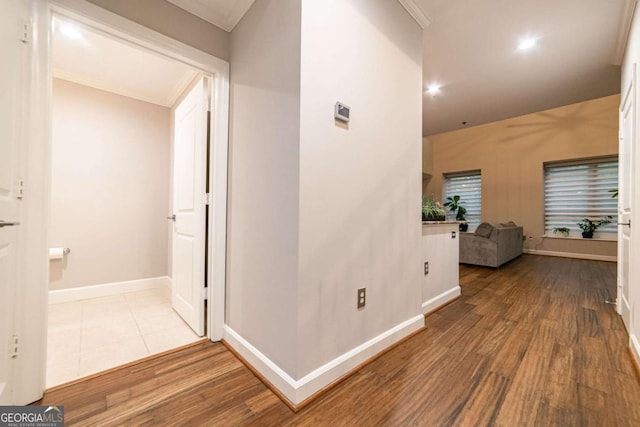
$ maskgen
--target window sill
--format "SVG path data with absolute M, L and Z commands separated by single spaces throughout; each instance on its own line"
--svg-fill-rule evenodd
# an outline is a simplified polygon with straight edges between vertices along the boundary
M 597 237 L 591 238 L 584 238 L 580 236 L 569 236 L 567 237 L 563 236 L 547 235 L 543 235 L 542 238 L 550 239 L 573 240 L 596 241 L 598 241 L 617 242 L 617 238 L 610 238 L 605 237 L 605 238 L 600 237 L 596 238 Z

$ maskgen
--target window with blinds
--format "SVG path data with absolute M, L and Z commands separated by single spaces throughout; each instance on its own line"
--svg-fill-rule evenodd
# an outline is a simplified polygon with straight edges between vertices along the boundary
M 600 227 L 596 232 L 595 237 L 611 239 L 617 236 L 616 218 L 617 214 L 617 199 L 613 198 L 610 190 L 618 189 L 618 161 L 616 157 L 604 159 L 551 164 L 544 164 L 544 179 L 545 197 L 544 202 L 545 234 L 554 236 L 553 229 L 563 227 L 571 229 L 570 236 L 580 237 L 582 231 L 576 223 L 585 218 L 597 220 L 605 216 L 610 215 L 614 217 L 612 223 Z
M 443 196 L 443 203 L 447 201 L 447 197 L 460 196 L 460 203 L 466 208 L 467 212 L 465 216 L 469 224 L 469 232 L 473 232 L 480 223 L 481 213 L 481 171 L 471 171 L 468 172 L 444 175 Z M 455 220 L 455 213 L 450 213 L 447 208 L 447 220 Z

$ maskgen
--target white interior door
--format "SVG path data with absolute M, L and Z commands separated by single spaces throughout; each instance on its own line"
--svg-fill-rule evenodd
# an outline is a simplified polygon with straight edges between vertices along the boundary
M 631 224 L 631 217 L 634 189 L 634 184 L 632 162 L 635 143 L 635 65 L 634 67 L 631 82 L 623 94 L 620 115 L 619 169 L 618 224 L 618 283 L 617 308 L 628 331 L 631 332 L 631 311 L 629 290 L 630 280 L 629 274 L 630 270 Z
M 44 301 L 47 282 L 45 258 L 46 236 L 38 219 L 44 219 L 45 206 L 42 202 L 48 197 L 44 188 L 46 169 L 40 161 L 45 158 L 48 127 L 46 111 L 48 103 L 47 83 L 48 79 L 48 10 L 45 2 L 34 0 L 9 1 L 1 0 L 0 5 L 0 56 L 6 60 L 0 68 L 0 405 L 14 404 L 23 405 L 41 398 L 44 387 L 45 319 Z M 28 181 L 30 193 L 23 197 L 22 180 Z
M 175 108 L 174 117 L 173 211 L 174 215 L 172 250 L 172 304 L 177 313 L 184 319 L 199 336 L 204 336 L 205 312 L 205 290 L 206 202 L 207 156 L 207 95 L 206 80 L 202 77 L 181 103 Z
M 12 339 L 16 332 L 15 316 L 16 292 L 16 273 L 19 212 L 19 202 L 16 192 L 18 164 L 20 159 L 18 151 L 20 98 L 20 90 L 22 83 L 20 77 L 25 47 L 18 37 L 18 31 L 22 15 L 20 2 L 0 1 L 0 56 L 7 59 L 0 69 L 0 405 L 13 404 L 15 359 L 12 354 Z

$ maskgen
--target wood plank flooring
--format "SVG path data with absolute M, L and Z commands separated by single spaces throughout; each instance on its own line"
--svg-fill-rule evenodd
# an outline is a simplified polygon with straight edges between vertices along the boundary
M 487 425 L 510 426 L 640 426 L 640 386 L 627 352 L 627 337 L 624 327 L 613 306 L 603 302 L 615 298 L 615 263 L 525 255 L 497 270 L 461 265 L 462 298 L 427 317 L 426 329 L 373 362 L 296 414 L 285 405 L 227 350 L 221 344 L 205 343 L 47 393 L 40 404 L 64 404 L 67 425 L 159 425 L 364 426 L 466 426 Z

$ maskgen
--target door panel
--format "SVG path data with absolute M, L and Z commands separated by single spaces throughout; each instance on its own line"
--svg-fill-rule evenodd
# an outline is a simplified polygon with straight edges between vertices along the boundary
M 26 2 L 0 1 L 0 53 L 5 62 L 0 68 L 0 221 L 11 223 L 19 221 L 19 201 L 16 196 L 15 191 L 18 178 L 17 173 L 19 162 L 19 112 L 22 107 L 20 94 L 23 82 L 20 77 L 27 49 L 18 38 L 19 25 L 26 15 L 25 6 Z M 16 275 L 18 226 L 0 226 L 0 405 L 15 404 L 15 377 L 16 361 L 10 354 L 11 341 L 16 329 L 15 311 L 17 282 Z
M 204 317 L 205 279 L 206 207 L 205 203 L 207 150 L 206 115 L 206 81 L 201 79 L 174 111 L 174 196 L 173 209 L 175 217 L 173 229 L 172 306 L 200 337 L 204 335 Z
M 46 264 L 46 231 L 44 213 L 46 209 L 46 157 L 49 131 L 48 122 L 48 71 L 49 12 L 47 3 L 39 0 L 0 0 L 0 53 L 5 60 L 0 69 L 0 222 L 0 318 L 0 405 L 11 404 L 24 405 L 39 399 L 44 391 L 46 336 L 46 322 L 45 295 L 47 283 Z M 21 188 L 23 178 L 28 184 L 30 192 L 23 196 Z
M 18 153 L 18 114 L 20 110 L 20 89 L 22 85 L 20 77 L 20 70 L 24 55 L 25 47 L 18 39 L 17 32 L 22 13 L 18 6 L 20 2 L 6 1 L 0 1 L 0 51 L 3 58 L 13 58 L 0 67 L 0 220 L 8 221 L 16 219 L 18 214 L 18 204 L 14 192 L 17 178 L 16 171 L 19 160 Z
M 629 294 L 629 285 L 631 234 L 631 226 L 626 224 L 630 224 L 634 191 L 634 183 L 633 170 L 631 163 L 634 154 L 635 136 L 635 95 L 636 75 L 634 64 L 631 82 L 623 94 L 620 115 L 619 168 L 618 225 L 618 293 L 617 298 L 618 304 L 617 308 L 628 331 L 631 331 L 631 310 Z
M 16 234 L 14 228 L 4 227 L 0 229 L 0 302 L 2 300 L 0 312 L 0 326 L 2 333 L 2 338 L 0 341 L 0 353 L 2 356 L 2 361 L 0 364 L 0 405 L 7 405 L 13 403 L 13 399 L 11 395 L 14 361 L 10 355 L 10 349 L 11 337 L 15 329 L 14 312 L 6 303 L 15 301 L 15 287 L 13 286 L 15 282 L 15 248 Z

